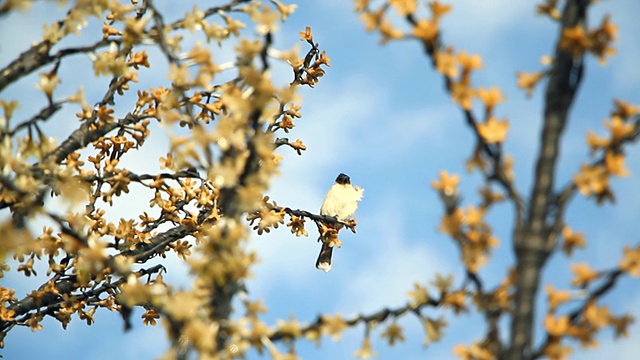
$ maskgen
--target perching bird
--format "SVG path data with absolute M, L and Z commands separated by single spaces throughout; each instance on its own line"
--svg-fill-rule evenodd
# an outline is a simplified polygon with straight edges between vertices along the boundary
M 327 192 L 320 210 L 320 215 L 334 217 L 338 220 L 344 222 L 350 219 L 355 213 L 358 207 L 358 203 L 361 199 L 363 195 L 364 189 L 351 184 L 349 176 L 341 172 L 337 177 L 335 182 Z M 333 247 L 322 240 L 322 246 L 316 264 L 316 268 L 328 272 L 331 268 L 331 260 Z M 333 226 L 337 233 L 343 225 L 336 224 Z

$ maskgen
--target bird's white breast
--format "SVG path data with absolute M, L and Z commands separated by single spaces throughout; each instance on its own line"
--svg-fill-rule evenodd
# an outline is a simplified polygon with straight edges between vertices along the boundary
M 339 221 L 346 221 L 354 215 L 358 206 L 358 201 L 360 201 L 363 195 L 364 190 L 349 184 L 334 184 L 329 190 L 326 195 L 320 211 L 321 215 L 335 216 Z

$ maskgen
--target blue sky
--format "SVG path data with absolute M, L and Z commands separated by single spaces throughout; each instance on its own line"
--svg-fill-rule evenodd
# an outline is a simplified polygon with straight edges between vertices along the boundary
M 303 90 L 302 116 L 289 138 L 302 138 L 309 150 L 301 157 L 283 148 L 285 160 L 269 194 L 281 205 L 317 212 L 325 192 L 340 171 L 366 190 L 358 212 L 358 233 L 342 235 L 343 247 L 335 252 L 333 269 L 326 274 L 313 268 L 318 249 L 313 227 L 308 238 L 296 238 L 283 228 L 263 237 L 253 237 L 250 245 L 262 258 L 248 284 L 250 299 L 263 299 L 270 312 L 263 318 L 271 323 L 294 314 L 301 322 L 312 321 L 321 313 L 349 315 L 404 305 L 414 282 L 429 283 L 437 273 L 452 273 L 461 282 L 458 252 L 449 239 L 436 231 L 443 208 L 430 185 L 442 168 L 462 175 L 461 189 L 465 206 L 477 200 L 476 190 L 482 178 L 464 171 L 464 160 L 470 155 L 474 141 L 460 111 L 444 93 L 441 78 L 432 70 L 417 41 L 406 41 L 379 46 L 377 35 L 365 32 L 350 2 L 338 0 L 299 1 L 298 8 L 276 37 L 275 46 L 283 50 L 298 42 L 298 32 L 311 25 L 315 39 L 333 60 L 326 76 L 314 90 Z M 539 71 L 539 59 L 553 50 L 558 29 L 549 19 L 534 16 L 534 3 L 517 1 L 451 1 L 454 11 L 443 19 L 443 42 L 483 57 L 484 69 L 474 75 L 474 85 L 501 87 L 508 100 L 497 108 L 496 116 L 510 119 L 510 133 L 504 149 L 514 157 L 518 190 L 529 193 L 542 113 L 540 87 L 529 100 L 516 86 L 516 71 Z M 588 157 L 585 135 L 588 128 L 604 135 L 603 121 L 611 111 L 613 97 L 640 105 L 640 73 L 636 62 L 640 58 L 639 25 L 635 18 L 640 10 L 640 3 L 634 0 L 604 1 L 593 6 L 589 22 L 595 26 L 607 12 L 620 30 L 616 56 L 603 68 L 593 58 L 587 62 L 585 78 L 562 143 L 558 183 L 565 184 Z M 65 332 L 56 321 L 45 320 L 43 330 L 33 334 L 27 329 L 14 329 L 5 340 L 5 349 L 1 352 L 7 359 L 38 358 L 146 359 L 162 355 L 167 346 L 164 330 L 135 324 L 131 332 L 124 334 L 118 314 L 100 311 L 92 327 L 75 318 Z M 568 211 L 567 221 L 575 230 L 585 232 L 589 250 L 576 252 L 572 261 L 589 261 L 596 269 L 617 265 L 623 244 L 638 243 L 636 224 L 640 209 L 640 153 L 637 146 L 629 148 L 627 161 L 631 176 L 613 182 L 617 203 L 598 207 L 591 201 L 576 196 Z M 453 345 L 480 340 L 485 330 L 479 316 L 470 314 L 455 318 L 437 308 L 424 313 L 434 317 L 443 314 L 450 323 L 443 341 L 423 349 L 421 325 L 412 317 L 402 320 L 407 342 L 391 349 L 378 338 L 384 326 L 373 332 L 374 348 L 381 357 L 450 359 Z M 0 66 L 5 65 L 41 34 L 40 22 L 53 21 L 54 5 L 46 9 L 4 18 L 0 24 Z M 490 287 L 500 281 L 513 258 L 509 242 L 512 223 L 509 205 L 500 205 L 487 217 L 501 243 L 490 264 L 480 272 Z M 359 348 L 364 329 L 347 330 L 339 343 L 325 337 L 321 350 L 301 340 L 296 348 L 304 359 L 348 358 Z M 606 356 L 630 360 L 640 348 L 640 325 L 633 325 L 630 339 L 614 342 L 610 331 L 600 332 L 598 348 L 585 354 L 576 348 L 577 359 L 597 359 Z M 640 317 L 640 288 L 636 279 L 626 279 L 604 300 L 615 312 L 628 311 Z M 168 150 L 166 141 L 158 138 L 146 144 L 143 151 L 124 160 L 140 172 L 159 170 L 154 159 Z M 68 67 L 59 91 L 73 92 L 83 82 L 89 103 L 96 102 L 105 79 L 87 82 L 75 67 Z M 543 279 L 565 288 L 570 278 L 569 263 L 562 255 L 553 256 Z M 137 216 L 147 205 L 145 194 L 139 193 L 107 210 L 113 218 Z M 140 74 L 142 81 L 133 88 L 142 89 L 167 83 L 160 65 Z M 188 288 L 190 282 L 179 260 L 169 257 L 167 279 Z M 62 136 L 78 125 L 70 109 L 48 127 Z M 1 98 L 18 99 L 32 91 L 37 75 L 0 94 Z M 40 279 L 25 280 L 10 273 L 1 284 L 24 291 L 40 283 Z M 275 68 L 273 78 L 290 81 L 289 69 Z M 230 51 L 213 46 L 215 59 L 229 58 Z M 172 15 L 179 16 L 192 7 L 172 4 Z M 88 64 L 87 58 L 77 57 L 78 69 Z M 120 102 L 121 116 L 130 108 L 124 100 Z M 26 114 L 33 108 L 24 104 L 18 114 Z

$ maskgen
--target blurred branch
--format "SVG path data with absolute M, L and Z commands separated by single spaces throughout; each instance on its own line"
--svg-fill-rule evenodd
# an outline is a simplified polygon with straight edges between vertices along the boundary
M 46 65 L 57 62 L 66 57 L 72 55 L 89 53 L 113 43 L 119 43 L 119 40 L 111 40 L 103 39 L 91 45 L 87 46 L 65 48 L 53 54 L 48 54 L 53 45 L 48 41 L 42 41 L 34 45 L 28 50 L 22 53 L 6 67 L 0 70 L 0 93 L 9 85 L 21 78 Z
M 585 315 L 585 311 L 591 302 L 599 299 L 605 295 L 611 290 L 613 289 L 618 281 L 625 272 L 618 268 L 606 272 L 606 279 L 597 287 L 588 293 L 581 306 L 574 310 L 568 315 L 570 324 L 575 325 L 581 317 Z M 544 356 L 544 349 L 551 343 L 551 338 L 548 334 L 545 340 L 531 356 L 532 359 L 537 359 Z
M 478 146 L 491 161 L 492 167 L 491 173 L 485 173 L 485 177 L 489 180 L 496 181 L 506 192 L 508 197 L 513 204 L 516 214 L 516 228 L 523 224 L 524 202 L 513 181 L 507 177 L 504 170 L 501 144 L 490 144 L 486 143 L 480 134 L 478 128 L 478 121 L 475 116 L 470 110 L 462 109 L 465 120 L 475 136 Z M 437 68 L 436 59 L 436 53 L 444 48 L 440 34 L 438 34 L 434 41 L 430 42 L 426 41 L 422 42 L 425 52 L 431 61 L 431 66 L 435 69 Z M 452 93 L 453 80 L 450 76 L 443 74 L 444 85 L 447 92 L 451 95 Z M 412 14 L 407 14 L 406 19 L 413 27 L 417 27 L 417 22 Z
M 57 111 L 61 109 L 65 101 L 58 101 L 60 102 L 55 102 L 41 109 L 40 112 L 32 116 L 30 119 L 23 122 L 14 127 L 7 135 L 12 137 L 19 131 L 23 128 L 27 127 L 28 128 L 37 124 L 38 121 L 46 121 L 52 117 Z M 2 136 L 1 132 L 0 136 Z
M 358 314 L 343 321 L 350 327 L 356 326 L 361 323 L 371 326 L 381 323 L 390 318 L 394 319 L 401 317 L 407 313 L 412 312 L 418 315 L 421 309 L 428 306 L 437 307 L 441 304 L 442 300 L 437 300 L 429 299 L 428 303 L 421 304 L 417 306 L 409 303 L 404 306 L 396 308 L 384 308 L 376 312 L 369 314 Z M 300 330 L 303 335 L 311 331 L 319 331 L 325 321 L 321 314 L 315 321 L 302 327 Z M 289 334 L 281 331 L 276 331 L 268 336 L 270 340 L 274 341 L 287 340 L 290 336 Z
M 60 304 L 65 300 L 62 295 L 71 295 L 74 291 L 78 290 L 76 279 L 74 275 L 68 275 L 61 279 L 59 275 L 53 277 L 55 292 L 47 292 L 37 300 L 30 296 L 28 296 L 8 307 L 8 311 L 14 311 L 15 320 L 11 321 L 4 321 L 0 320 L 0 338 L 3 338 L 14 325 L 23 323 L 32 315 L 28 314 L 36 310 L 41 314 L 46 315 L 53 315 L 55 311 L 60 310 Z M 81 291 L 73 295 L 78 302 L 91 300 L 91 302 L 96 302 L 100 301 L 100 295 L 108 291 L 112 291 L 127 281 L 127 277 L 122 277 L 117 280 L 109 282 L 105 282 L 98 286 Z M 159 264 L 146 269 L 142 269 L 132 273 L 139 278 L 150 274 L 157 273 L 164 270 L 164 266 Z M 49 282 L 49 281 L 38 288 L 43 291 Z
M 147 117 L 145 116 L 138 116 L 128 113 L 122 121 L 107 123 L 97 128 L 92 122 L 85 122 L 77 129 L 55 149 L 45 156 L 41 162 L 37 163 L 32 166 L 32 175 L 37 178 L 41 178 L 45 177 L 44 164 L 47 164 L 49 159 L 57 164 L 63 161 L 70 154 L 97 140 L 116 128 L 136 123 Z M 13 204 L 13 202 L 8 202 L 3 199 L 0 203 L 0 210 Z M 46 192 L 46 189 L 42 188 L 37 193 L 42 194 Z
M 564 225 L 564 214 L 569 203 L 573 196 L 577 192 L 578 188 L 574 181 L 571 181 L 561 188 L 550 205 L 553 222 L 551 233 L 559 233 Z M 619 145 L 612 151 L 621 151 L 622 146 L 628 143 L 633 143 L 637 141 L 640 134 L 640 115 L 637 115 L 633 124 L 634 129 L 629 135 L 624 137 L 619 140 Z M 597 164 L 605 164 L 606 151 L 603 151 L 602 155 L 590 163 L 591 167 Z
M 552 193 L 554 183 L 560 139 L 568 118 L 568 114 L 582 79 L 584 54 L 577 55 L 559 45 L 565 29 L 577 26 L 585 26 L 587 9 L 590 2 L 586 0 L 575 0 L 566 2 L 563 12 L 556 50 L 545 97 L 544 120 L 540 150 L 537 160 L 533 187 L 530 199 L 526 222 L 523 228 L 514 230 L 514 245 L 516 256 L 516 289 L 509 347 L 505 359 L 527 359 L 531 357 L 531 347 L 533 334 L 535 302 L 542 269 L 553 248 L 554 234 L 550 233 L 551 229 L 547 223 L 552 202 L 555 200 Z
M 189 227 L 184 225 L 178 225 L 153 237 L 147 242 L 138 243 L 134 249 L 122 251 L 117 256 L 119 255 L 131 258 L 138 263 L 144 263 L 148 260 L 154 257 L 165 253 L 169 244 L 176 241 L 193 234 L 195 229 Z

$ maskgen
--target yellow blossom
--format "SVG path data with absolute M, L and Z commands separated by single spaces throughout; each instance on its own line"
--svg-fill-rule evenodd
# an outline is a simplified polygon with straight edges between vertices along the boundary
M 405 338 L 403 334 L 403 328 L 396 324 L 396 322 L 393 322 L 393 323 L 389 325 L 385 331 L 381 334 L 381 337 L 386 338 L 388 341 L 390 346 L 394 346 L 397 341 L 404 342 Z
M 48 98 L 51 98 L 53 92 L 61 81 L 60 79 L 54 71 L 47 73 L 40 73 L 40 82 L 36 86 L 36 88 L 40 89 L 46 94 Z
M 419 19 L 412 31 L 412 33 L 415 37 L 424 41 L 424 42 L 431 43 L 437 38 L 439 31 L 437 23 L 424 19 Z
M 624 166 L 625 156 L 620 153 L 615 153 L 611 151 L 607 151 L 605 155 L 605 165 L 608 172 L 613 175 L 621 177 L 629 176 L 629 170 Z
M 620 269 L 621 270 L 629 273 L 631 276 L 636 277 L 640 276 L 640 245 L 633 249 L 625 245 L 624 250 L 624 256 L 619 265 Z
M 366 9 L 370 0 L 356 0 L 355 3 L 354 9 L 356 12 L 360 12 Z
M 627 331 L 629 325 L 635 321 L 634 317 L 630 315 L 626 314 L 620 317 L 610 316 L 610 323 L 614 329 L 616 337 L 625 337 L 628 335 Z
M 543 353 L 551 360 L 567 360 L 572 352 L 572 348 L 567 346 L 562 345 L 559 338 L 552 338 L 546 345 L 543 350 Z
M 449 5 L 444 5 L 439 2 L 438 0 L 429 2 L 429 7 L 431 11 L 433 19 L 436 23 L 440 18 L 440 17 L 450 12 L 453 6 Z
M 610 314 L 609 310 L 607 306 L 597 306 L 594 299 L 588 301 L 588 303 L 584 311 L 584 318 L 587 323 L 596 329 L 601 328 L 609 324 Z
M 357 358 L 364 359 L 370 359 L 374 357 L 377 357 L 377 353 L 373 350 L 371 346 L 371 342 L 369 337 L 365 337 L 361 348 L 358 350 L 354 352 L 353 356 Z
M 468 205 L 463 221 L 467 225 L 476 227 L 485 225 L 483 220 L 484 214 L 484 209 L 478 209 L 472 205 Z
M 627 137 L 634 132 L 634 124 L 625 122 L 621 117 L 615 115 L 611 117 L 611 122 L 605 122 L 605 126 L 608 128 L 611 133 L 613 142 L 618 143 L 622 139 Z
M 338 314 L 334 316 L 322 315 L 322 323 L 321 328 L 322 332 L 327 334 L 335 341 L 340 341 L 341 333 L 348 327 L 347 323 L 343 320 L 342 316 Z
M 504 97 L 501 92 L 499 88 L 493 87 L 489 89 L 483 88 L 478 88 L 478 95 L 480 99 L 484 104 L 486 109 L 486 114 L 491 114 L 494 107 L 504 101 Z
M 478 343 L 475 343 L 468 347 L 462 344 L 456 345 L 453 350 L 453 354 L 457 356 L 462 360 L 494 360 L 495 356 L 490 350 L 486 348 L 482 345 Z
M 453 195 L 457 193 L 457 187 L 460 180 L 459 175 L 455 174 L 450 175 L 445 171 L 440 171 L 440 180 L 432 181 L 432 187 L 436 190 L 443 192 L 445 195 L 449 196 Z
M 436 275 L 436 279 L 431 282 L 432 285 L 437 288 L 440 293 L 440 294 L 444 294 L 448 292 L 451 287 L 453 283 L 453 275 L 449 274 L 450 275 L 444 276 L 438 272 Z
M 141 317 L 145 320 L 142 321 L 145 326 L 150 325 L 155 326 L 157 322 L 156 321 L 160 316 L 159 314 L 152 309 L 148 309 Z
M 385 8 L 383 7 L 378 10 L 379 11 L 373 12 L 369 12 L 371 11 L 364 12 L 360 15 L 360 19 L 364 22 L 366 31 L 371 31 L 378 28 L 382 21 L 384 14 Z
M 513 181 L 515 176 L 514 174 L 513 167 L 514 162 L 512 157 L 509 155 L 505 155 L 503 158 L 503 164 L 502 169 L 505 175 L 508 180 Z
M 245 300 L 243 303 L 245 307 L 247 316 L 251 318 L 257 318 L 259 314 L 267 312 L 267 308 L 263 304 L 262 300 L 253 301 Z
M 394 7 L 399 15 L 404 16 L 412 14 L 416 11 L 417 4 L 417 0 L 390 0 L 390 4 Z
M 462 209 L 456 209 L 453 213 L 449 214 L 445 214 L 442 219 L 438 230 L 451 236 L 454 237 L 458 236 L 462 230 L 463 221 L 464 213 Z
M 554 20 L 559 20 L 561 15 L 559 11 L 556 6 L 557 6 L 557 0 L 545 0 L 545 2 L 536 6 L 536 11 L 538 14 L 550 16 L 549 17 Z
M 469 72 L 477 70 L 482 68 L 482 60 L 479 54 L 470 55 L 463 51 L 458 54 L 458 59 L 460 63 L 463 68 L 464 72 Z
M 633 105 L 624 101 L 619 100 L 615 99 L 614 102 L 615 110 L 612 116 L 618 116 L 623 119 L 627 119 L 632 116 L 638 114 L 639 110 L 638 106 Z
M 565 335 L 568 331 L 570 326 L 569 317 L 565 315 L 557 318 L 552 314 L 548 314 L 545 318 L 544 325 L 548 333 L 552 336 L 560 336 Z
M 45 315 L 32 313 L 30 317 L 26 322 L 26 323 L 30 328 L 33 333 L 44 328 L 41 324 L 44 316 Z
M 544 73 L 540 72 L 534 73 L 527 73 L 519 71 L 517 74 L 517 86 L 522 89 L 526 90 L 527 96 L 531 96 L 536 85 L 544 76 Z
M 572 252 L 575 247 L 581 248 L 585 248 L 586 244 L 585 245 L 584 235 L 581 233 L 574 233 L 569 226 L 564 226 L 562 230 L 562 234 L 564 238 L 564 241 L 562 246 L 563 250 L 567 256 L 571 256 Z
M 474 149 L 473 153 L 471 157 L 465 161 L 465 167 L 468 172 L 472 172 L 476 168 L 483 171 L 487 169 L 489 165 L 484 156 L 483 151 L 481 144 L 477 144 Z
M 401 39 L 404 35 L 402 31 L 394 28 L 391 22 L 386 20 L 380 24 L 379 29 L 382 36 L 381 43 L 382 45 L 391 40 Z
M 465 292 L 461 290 L 456 292 L 446 293 L 442 301 L 442 306 L 448 306 L 453 309 L 455 314 L 459 314 L 463 311 L 466 311 L 466 297 Z
M 584 53 L 585 50 L 589 49 L 592 45 L 592 41 L 586 35 L 583 27 L 577 24 L 576 26 L 569 28 L 564 29 L 560 41 L 560 47 L 568 50 L 572 52 L 573 56 L 578 56 Z
M 489 144 L 503 142 L 506 138 L 508 130 L 509 125 L 508 120 L 499 121 L 491 116 L 486 122 L 477 125 L 479 133 L 483 140 Z
M 577 287 L 581 287 L 588 286 L 590 282 L 598 278 L 599 276 L 598 272 L 593 271 L 586 263 L 581 263 L 579 264 L 572 264 L 571 269 L 575 276 L 572 280 L 572 285 Z
M 592 42 L 590 50 L 598 59 L 601 64 L 606 64 L 607 56 L 614 55 L 616 52 L 614 48 L 609 45 L 616 40 L 618 28 L 610 21 L 610 16 L 606 15 L 604 18 L 600 27 L 589 32 L 589 38 Z
M 304 31 L 299 32 L 300 36 L 301 34 L 301 39 L 299 40 L 306 41 L 313 41 L 313 36 L 311 31 L 311 27 L 307 26 Z
M 451 47 L 447 47 L 446 51 L 436 51 L 434 58 L 436 66 L 436 70 L 440 73 L 449 77 L 449 78 L 453 78 L 457 77 L 459 73 L 458 64 L 458 60 L 457 56 L 453 53 L 453 49 Z
M 596 135 L 593 131 L 588 131 L 587 136 L 587 145 L 590 147 L 591 153 L 609 146 L 610 142 L 609 139 L 605 138 L 601 138 Z
M 477 96 L 477 92 L 471 87 L 468 81 L 460 81 L 456 82 L 453 82 L 451 86 L 451 95 L 454 101 L 459 105 L 465 110 L 470 110 L 472 106 L 473 99 Z
M 482 203 L 481 207 L 486 208 L 495 202 L 499 202 L 504 200 L 505 196 L 502 194 L 495 192 L 488 186 L 484 186 L 478 190 L 478 192 L 482 198 Z
M 597 347 L 597 341 L 593 338 L 598 330 L 587 322 L 583 321 L 571 326 L 566 334 L 578 340 L 583 348 L 590 347 Z
M 423 317 L 422 320 L 425 332 L 425 338 L 423 342 L 423 346 L 428 346 L 430 343 L 439 341 L 442 336 L 442 328 L 447 327 L 447 322 L 441 317 L 437 319 L 432 319 L 428 317 Z
M 606 168 L 601 165 L 595 165 L 591 166 L 582 164 L 580 173 L 574 176 L 573 180 L 582 195 L 587 196 L 594 194 L 599 194 L 605 192 L 608 188 L 608 178 Z
M 293 14 L 298 5 L 297 4 L 285 5 L 279 1 L 275 0 L 274 1 L 275 5 L 276 4 L 277 8 L 281 15 L 281 21 L 286 21 L 289 15 Z
M 417 283 L 414 283 L 414 290 L 409 292 L 408 295 L 411 299 L 412 306 L 417 307 L 428 303 L 430 299 L 428 292 L 426 287 L 424 287 Z
M 559 305 L 570 300 L 572 298 L 568 290 L 556 291 L 552 284 L 548 284 L 545 290 L 547 294 L 548 298 L 549 308 L 550 311 L 554 311 Z
M 277 325 L 278 331 L 282 333 L 285 338 L 291 339 L 295 339 L 300 337 L 302 333 L 301 330 L 300 325 L 296 319 L 293 318 L 288 321 L 285 321 L 281 319 L 277 319 Z

